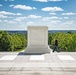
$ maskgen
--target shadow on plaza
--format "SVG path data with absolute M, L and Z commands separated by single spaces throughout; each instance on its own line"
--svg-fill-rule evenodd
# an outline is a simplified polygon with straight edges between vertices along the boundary
M 41 55 L 46 53 L 27 53 L 21 52 L 17 55 Z

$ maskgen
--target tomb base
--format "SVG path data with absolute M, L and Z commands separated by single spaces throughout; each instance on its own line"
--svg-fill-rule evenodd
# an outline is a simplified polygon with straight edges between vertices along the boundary
M 50 49 L 48 45 L 47 47 L 45 46 L 28 46 L 25 51 L 25 53 L 50 53 Z

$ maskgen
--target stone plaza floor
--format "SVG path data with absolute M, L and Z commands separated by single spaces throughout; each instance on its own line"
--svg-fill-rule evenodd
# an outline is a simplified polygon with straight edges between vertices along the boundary
M 62 52 L 56 53 L 58 52 L 52 53 L 52 52 L 44 54 L 31 54 L 27 55 L 29 54 L 24 54 L 22 51 L 21 53 L 15 52 L 0 52 L 0 75 L 76 75 L 76 52 Z

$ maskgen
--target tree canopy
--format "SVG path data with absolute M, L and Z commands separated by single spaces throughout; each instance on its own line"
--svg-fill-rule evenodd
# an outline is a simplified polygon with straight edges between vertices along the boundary
M 15 51 L 19 49 L 21 49 L 25 47 L 26 47 L 27 41 L 27 39 L 25 35 L 23 34 L 13 34 L 11 36 L 8 32 L 4 31 L 0 31 L 0 51 Z
M 59 41 L 58 46 L 59 50 L 64 51 L 76 51 L 76 33 L 65 33 L 62 32 L 58 33 L 49 33 L 49 34 L 48 38 L 49 36 L 48 41 L 50 41 L 50 45 L 51 43 L 53 49 L 54 46 L 54 42 L 57 36 L 58 40 L 58 43 Z M 51 37 L 51 42 L 50 40 Z

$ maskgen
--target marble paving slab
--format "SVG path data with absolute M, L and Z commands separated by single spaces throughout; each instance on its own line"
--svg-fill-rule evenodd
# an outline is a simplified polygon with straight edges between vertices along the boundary
M 62 60 L 75 60 L 72 56 L 68 55 L 58 55 L 59 59 Z
M 30 60 L 45 60 L 44 55 L 31 55 L 30 58 Z
M 2 57 L 1 56 L 0 60 L 13 60 L 18 56 L 16 55 L 6 55 Z

